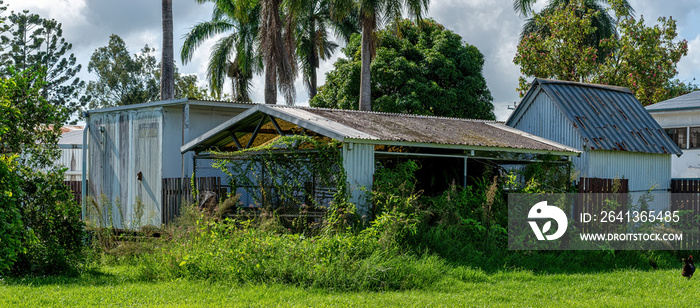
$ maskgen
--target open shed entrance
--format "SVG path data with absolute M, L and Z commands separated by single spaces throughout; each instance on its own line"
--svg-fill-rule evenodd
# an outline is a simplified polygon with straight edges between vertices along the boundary
M 329 194 L 344 193 L 350 202 L 357 205 L 359 215 L 369 214 L 370 201 L 367 196 L 372 187 L 375 168 L 392 165 L 405 160 L 417 160 L 422 167 L 418 172 L 420 188 L 431 195 L 440 193 L 453 184 L 460 186 L 470 185 L 477 178 L 500 172 L 508 166 L 540 161 L 543 156 L 555 156 L 558 163 L 567 164 L 570 156 L 578 155 L 580 151 L 516 130 L 498 122 L 341 110 L 287 107 L 272 105 L 258 105 L 224 123 L 181 147 L 181 152 L 195 151 L 195 178 L 217 176 L 222 178 L 219 199 L 225 194 L 241 194 L 242 207 L 259 208 L 269 207 L 282 212 L 300 213 L 313 204 L 313 210 L 327 209 L 331 199 Z M 315 155 L 332 152 L 334 165 L 318 165 Z M 222 168 L 222 160 L 235 167 Z M 324 181 L 319 182 L 319 174 L 325 174 Z M 280 188 L 280 184 L 294 188 Z

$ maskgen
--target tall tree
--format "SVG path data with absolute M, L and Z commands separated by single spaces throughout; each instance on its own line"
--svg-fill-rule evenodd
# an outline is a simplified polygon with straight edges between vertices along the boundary
M 97 74 L 97 80 L 88 82 L 87 92 L 93 97 L 90 103 L 90 108 L 98 108 L 149 102 L 159 100 L 158 81 L 155 75 L 157 63 L 155 58 L 152 54 L 153 50 L 146 45 L 139 54 L 130 55 L 123 40 L 118 35 L 111 35 L 109 45 L 95 49 L 88 66 L 88 71 Z
M 259 33 L 261 53 L 265 67 L 264 80 L 265 80 L 264 99 L 266 104 L 277 104 L 277 85 L 285 97 L 287 105 L 294 105 L 295 94 L 294 81 L 296 75 L 296 62 L 294 59 L 294 50 L 295 44 L 293 32 L 295 27 L 294 23 L 295 9 L 295 1 L 289 1 L 285 3 L 289 5 L 289 10 L 285 12 L 285 23 L 281 22 L 283 18 L 281 10 L 282 0 L 260 0 L 261 8 Z
M 356 10 L 357 12 L 362 33 L 361 50 L 362 64 L 361 69 L 359 109 L 365 111 L 371 110 L 371 78 L 370 63 L 375 54 L 375 49 L 376 39 L 374 32 L 382 22 L 393 21 L 399 20 L 402 16 L 402 10 L 406 9 L 410 17 L 420 20 L 427 11 L 430 0 L 334 0 L 334 11 L 335 16 L 341 17 L 349 11 Z
M 172 0 L 162 0 L 162 31 L 163 35 L 162 44 L 161 70 L 160 87 L 160 95 L 162 100 L 174 99 L 174 62 L 173 39 L 173 28 L 172 5 Z
M 556 79 L 617 85 L 630 88 L 642 104 L 647 105 L 669 98 L 669 93 L 686 88 L 679 81 L 672 79 L 677 75 L 676 66 L 682 57 L 687 54 L 688 46 L 685 40 L 675 41 L 677 37 L 676 26 L 674 19 L 659 18 L 660 25 L 645 26 L 643 18 L 635 20 L 620 1 L 612 1 L 616 16 L 620 21 L 615 28 L 620 36 L 612 36 L 599 42 L 600 47 L 610 51 L 601 59 L 597 58 L 599 53 L 596 47 L 585 43 L 589 36 L 595 29 L 591 22 L 590 16 L 602 13 L 585 8 L 583 1 L 572 1 L 571 5 L 559 8 L 553 14 L 535 14 L 536 22 L 551 29 L 551 33 L 547 35 L 530 34 L 520 42 L 514 63 L 520 66 L 521 73 L 519 89 L 522 95 L 529 85 L 524 77 L 556 78 Z
M 374 111 L 485 119 L 494 119 L 492 97 L 482 73 L 484 57 L 476 47 L 463 43 L 461 37 L 430 19 L 415 23 L 408 20 L 397 21 L 389 29 L 378 31 L 377 36 L 380 42 L 376 51 L 376 57 L 372 63 L 373 76 L 371 85 L 373 90 L 373 103 L 372 107 Z M 340 58 L 334 65 L 334 69 L 326 74 L 326 84 L 320 87 L 319 93 L 311 102 L 311 106 L 344 109 L 357 109 L 359 91 L 358 87 L 362 60 L 359 54 L 361 36 L 356 34 L 348 45 L 343 51 L 347 59 Z M 393 29 L 397 29 L 401 36 L 396 34 Z
M 3 75 L 8 76 L 11 67 L 21 70 L 42 71 L 42 82 L 43 86 L 40 92 L 42 96 L 52 104 L 59 106 L 66 106 L 72 114 L 78 113 L 86 104 L 87 100 L 82 93 L 86 83 L 76 76 L 82 68 L 78 63 L 75 56 L 70 52 L 72 45 L 63 39 L 61 24 L 52 19 L 45 19 L 35 14 L 30 14 L 27 10 L 20 13 L 14 12 L 9 15 L 4 34 L 0 37 L 5 49 L 0 57 Z
M 334 30 L 334 32 L 348 43 L 351 35 L 359 32 L 357 25 L 357 19 L 356 14 L 349 14 L 340 20 L 334 20 L 331 16 L 332 13 L 330 0 L 304 0 L 299 2 L 298 18 L 296 34 L 296 52 L 299 58 L 305 86 L 307 87 L 309 99 L 311 99 L 317 94 L 317 69 L 319 68 L 320 60 L 326 60 L 330 58 L 335 50 L 338 46 L 338 44 L 330 40 L 330 30 Z
M 594 30 L 588 33 L 584 42 L 588 46 L 595 47 L 598 53 L 596 57 L 600 60 L 604 58 L 611 51 L 599 46 L 600 41 L 617 35 L 616 28 L 617 19 L 606 9 L 605 5 L 614 4 L 623 8 L 627 11 L 629 15 L 633 15 L 634 10 L 627 0 L 586 0 L 582 2 L 582 8 L 575 12 L 580 16 L 587 15 Z M 543 36 L 552 34 L 550 28 L 546 25 L 536 22 L 535 18 L 531 17 L 526 21 L 521 32 L 521 40 L 530 34 Z M 531 6 L 538 0 L 513 0 L 513 9 L 524 16 L 531 16 L 534 12 Z M 573 2 L 570 0 L 549 0 L 544 9 L 537 14 L 547 16 L 553 14 L 555 10 L 568 6 Z M 599 14 L 585 14 L 589 11 L 600 12 Z
M 214 96 L 221 95 L 226 77 L 230 78 L 232 82 L 232 96 L 237 101 L 246 102 L 250 101 L 250 90 L 252 78 L 255 73 L 262 71 L 263 66 L 262 59 L 257 47 L 260 10 L 259 1 L 211 1 L 215 3 L 211 20 L 199 23 L 193 26 L 185 37 L 180 55 L 182 62 L 186 64 L 191 60 L 198 47 L 207 40 L 216 36 L 226 34 L 217 41 L 211 52 L 207 70 L 207 79 Z

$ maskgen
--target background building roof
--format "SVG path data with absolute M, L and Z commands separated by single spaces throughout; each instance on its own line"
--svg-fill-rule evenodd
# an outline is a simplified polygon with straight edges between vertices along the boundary
M 677 97 L 671 99 L 647 106 L 646 109 L 649 112 L 668 111 L 679 110 L 696 109 L 700 109 L 700 91 L 696 91 L 688 94 Z

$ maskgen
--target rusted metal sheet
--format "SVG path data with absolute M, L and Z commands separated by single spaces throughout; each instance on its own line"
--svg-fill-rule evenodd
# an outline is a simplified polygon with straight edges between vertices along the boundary
M 625 88 L 611 86 L 541 79 L 536 79 L 530 92 L 538 92 L 531 95 L 543 95 L 537 89 L 542 89 L 561 113 L 566 117 L 581 137 L 584 146 L 592 150 L 628 151 L 632 152 L 681 155 L 681 151 L 667 136 L 658 124 L 649 114 L 629 90 Z M 516 110 L 507 123 L 511 126 L 518 121 L 523 114 L 523 110 Z
M 268 130 L 275 129 L 267 116 L 272 117 L 318 134 L 341 141 L 351 140 L 357 143 L 428 146 L 451 145 L 462 147 L 474 147 L 506 150 L 510 149 L 577 154 L 581 151 L 506 126 L 501 122 L 439 117 L 421 116 L 415 115 L 297 107 L 259 105 L 217 127 L 182 147 L 181 151 L 201 151 L 213 148 L 223 149 L 234 145 L 233 133 L 239 138 L 252 132 L 261 119 L 268 122 L 262 126 Z

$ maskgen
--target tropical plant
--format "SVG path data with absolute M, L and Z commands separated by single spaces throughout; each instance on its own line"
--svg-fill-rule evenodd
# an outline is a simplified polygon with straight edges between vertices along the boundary
M 186 64 L 191 60 L 197 48 L 205 41 L 219 35 L 227 34 L 218 40 L 211 52 L 207 72 L 207 79 L 211 90 L 216 97 L 221 94 L 226 77 L 231 78 L 233 98 L 237 101 L 246 102 L 250 101 L 250 91 L 253 74 L 262 71 L 263 67 L 262 58 L 257 47 L 260 10 L 259 1 L 210 1 L 215 4 L 211 20 L 199 23 L 192 27 L 186 36 L 180 53 L 181 61 Z M 209 2 L 206 0 L 201 0 L 200 3 Z
M 605 4 L 611 4 L 620 5 L 632 15 L 635 12 L 627 0 L 584 0 L 581 8 L 576 11 L 576 15 L 581 16 L 586 15 L 593 27 L 593 31 L 587 34 L 583 44 L 596 48 L 597 52 L 597 59 L 601 60 L 612 51 L 599 46 L 600 41 L 617 35 L 616 28 L 617 20 L 606 9 Z M 520 37 L 521 41 L 527 36 L 531 34 L 545 36 L 551 34 L 551 29 L 546 25 L 537 22 L 535 16 L 528 18 L 522 29 Z M 550 16 L 559 8 L 570 6 L 572 2 L 571 0 L 549 0 L 544 9 L 538 15 Z M 531 6 L 538 0 L 514 0 L 513 5 L 514 10 L 524 16 L 529 16 L 534 13 Z M 585 14 L 590 11 L 601 12 L 600 14 Z
M 426 19 L 420 22 L 414 23 L 408 20 L 403 20 L 391 25 L 388 29 L 377 32 L 377 37 L 381 42 L 376 51 L 377 55 L 372 64 L 373 77 L 371 81 L 373 105 L 373 111 L 485 119 L 494 119 L 492 97 L 482 73 L 485 58 L 476 47 L 462 42 L 462 38 L 431 19 Z M 358 103 L 361 60 L 359 51 L 360 47 L 360 36 L 356 34 L 348 45 L 343 51 L 347 59 L 339 58 L 334 65 L 334 69 L 326 74 L 326 84 L 320 88 L 318 95 L 311 102 L 311 106 L 344 109 L 358 109 Z M 398 29 L 402 36 L 397 36 L 394 29 Z
M 686 40 L 676 41 L 677 36 L 676 25 L 673 19 L 659 18 L 660 25 L 649 27 L 644 25 L 644 19 L 635 20 L 629 13 L 622 1 L 612 1 L 612 7 L 619 21 L 615 32 L 620 34 L 600 41 L 598 46 L 607 51 L 602 59 L 598 57 L 601 49 L 585 43 L 595 29 L 589 17 L 603 13 L 585 8 L 585 1 L 572 1 L 570 5 L 558 8 L 551 14 L 537 14 L 533 17 L 537 22 L 552 31 L 547 35 L 530 34 L 520 42 L 514 63 L 520 66 L 521 73 L 519 90 L 522 94 L 530 87 L 525 77 L 551 78 L 563 80 L 609 84 L 630 88 L 642 104 L 646 105 L 670 98 L 668 94 L 692 88 L 672 79 L 677 75 L 676 66 L 682 57 L 687 54 L 688 47 Z
M 261 52 L 265 66 L 264 79 L 265 80 L 264 99 L 266 104 L 276 104 L 277 100 L 277 87 L 279 84 L 279 89 L 284 95 L 287 105 L 293 105 L 296 96 L 295 92 L 294 81 L 297 71 L 296 62 L 294 58 L 295 50 L 295 44 L 294 35 L 295 23 L 294 25 L 296 10 L 295 1 L 269 0 L 260 0 L 261 9 L 260 14 L 261 20 L 258 34 L 260 39 L 260 44 Z
M 174 99 L 174 86 L 175 82 L 174 69 L 173 33 L 172 1 L 173 0 L 162 0 L 162 22 L 163 42 L 161 62 L 160 94 L 161 101 L 162 100 Z
M 357 12 L 360 25 L 362 30 L 361 51 L 361 70 L 359 104 L 359 110 L 368 111 L 372 110 L 371 103 L 371 78 L 370 63 L 375 54 L 376 37 L 374 32 L 383 23 L 399 20 L 402 16 L 402 12 L 405 8 L 410 17 L 420 20 L 427 10 L 430 0 L 408 0 L 404 1 L 396 0 L 334 0 L 334 16 L 341 19 L 351 12 Z
M 330 40 L 330 30 L 333 30 L 336 35 L 348 43 L 352 35 L 359 32 L 356 14 L 347 14 L 341 19 L 336 19 L 332 17 L 332 6 L 330 0 L 305 0 L 296 2 L 295 17 L 297 26 L 296 33 L 296 52 L 300 64 L 305 86 L 307 87 L 310 100 L 317 94 L 317 70 L 321 60 L 327 60 L 331 57 L 338 45 L 338 44 Z

